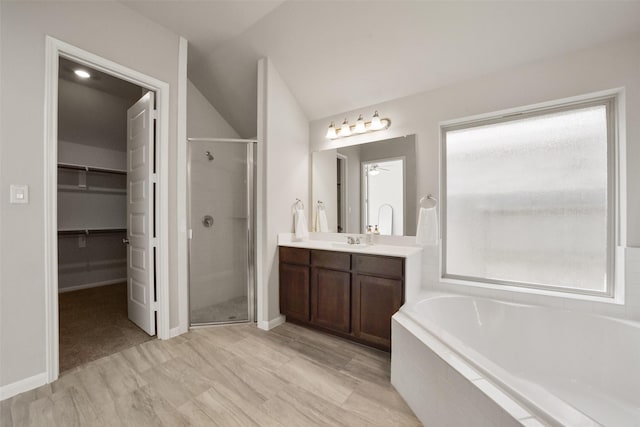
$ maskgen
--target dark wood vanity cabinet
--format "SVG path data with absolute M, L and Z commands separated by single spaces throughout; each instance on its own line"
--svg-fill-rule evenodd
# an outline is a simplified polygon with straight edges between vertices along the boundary
M 286 315 L 288 320 L 309 325 L 348 338 L 384 349 L 390 349 L 391 341 L 391 317 L 400 307 L 404 301 L 404 258 L 285 247 L 280 247 L 280 304 L 282 314 Z
M 280 280 L 280 308 L 281 312 L 291 319 L 307 322 L 310 320 L 310 307 L 309 303 L 310 295 L 310 274 L 309 270 L 310 250 L 304 249 L 281 247 L 280 252 L 279 274 Z
M 352 319 L 354 336 L 389 348 L 391 344 L 391 316 L 396 313 L 402 304 L 402 281 L 398 279 L 392 279 L 359 274 L 355 274 L 353 282 Z
M 311 254 L 311 322 L 319 326 L 345 333 L 350 333 L 351 313 L 351 257 L 349 253 L 313 250 Z

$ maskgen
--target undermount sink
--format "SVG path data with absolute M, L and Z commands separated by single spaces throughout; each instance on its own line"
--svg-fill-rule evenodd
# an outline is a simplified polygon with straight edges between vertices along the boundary
M 369 244 L 365 243 L 352 244 L 341 242 L 332 242 L 332 246 L 339 248 L 340 248 L 361 249 L 370 246 Z

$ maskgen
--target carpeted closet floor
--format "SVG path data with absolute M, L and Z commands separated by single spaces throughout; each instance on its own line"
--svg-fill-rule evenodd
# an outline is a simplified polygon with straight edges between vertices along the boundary
M 148 335 L 128 319 L 127 312 L 127 288 L 126 283 L 117 284 L 63 293 L 59 293 L 59 349 L 60 373 L 78 366 L 155 338 Z

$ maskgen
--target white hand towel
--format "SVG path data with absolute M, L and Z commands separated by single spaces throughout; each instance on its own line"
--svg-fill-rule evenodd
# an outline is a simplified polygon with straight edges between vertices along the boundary
M 422 246 L 437 245 L 439 240 L 439 230 L 437 212 L 437 207 L 427 208 L 421 208 L 420 209 L 416 235 L 416 243 Z
M 324 209 L 322 208 L 318 208 L 318 216 L 317 214 L 318 222 L 318 231 L 321 232 L 329 232 L 328 222 L 326 213 Z
M 306 239 L 309 235 L 308 228 L 305 215 L 305 211 L 302 209 L 295 209 L 294 221 L 295 237 L 298 239 Z

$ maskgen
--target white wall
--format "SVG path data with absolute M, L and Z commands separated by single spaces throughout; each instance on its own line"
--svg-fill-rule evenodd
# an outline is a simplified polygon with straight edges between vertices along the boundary
M 360 113 L 379 110 L 381 116 L 391 118 L 394 124 L 387 130 L 346 139 L 348 145 L 415 133 L 417 144 L 417 197 L 429 193 L 437 195 L 439 191 L 439 123 L 449 120 L 621 87 L 625 87 L 625 99 L 623 103 L 626 126 L 619 130 L 627 145 L 627 211 L 628 225 L 625 237 L 628 246 L 640 246 L 640 124 L 637 118 L 640 114 L 640 36 L 548 60 L 536 62 L 451 86 L 347 112 L 338 112 L 334 115 L 312 122 L 310 126 L 310 143 L 312 150 L 332 148 L 344 141 L 329 141 L 324 137 L 330 121 L 339 122 L 345 117 L 356 117 Z M 622 317 L 640 319 L 640 256 L 634 251 L 628 251 L 626 306 L 606 304 L 456 286 L 446 289 L 456 289 L 460 292 L 488 295 L 504 298 L 605 313 Z M 434 250 L 427 250 L 423 267 L 425 286 L 432 286 L 437 281 L 438 259 Z
M 258 96 L 258 161 L 263 163 L 262 194 L 259 196 L 258 207 L 264 225 L 261 231 L 262 248 L 260 248 L 262 265 L 258 267 L 259 273 L 263 280 L 258 301 L 263 303 L 258 309 L 258 321 L 260 327 L 266 327 L 265 322 L 276 319 L 280 316 L 279 305 L 279 284 L 277 234 L 281 232 L 293 232 L 292 208 L 297 197 L 305 203 L 305 207 L 309 210 L 309 133 L 308 120 L 273 64 L 266 58 L 259 61 Z
M 239 135 L 210 103 L 192 82 L 188 79 L 187 86 L 187 134 L 189 138 L 240 138 Z
M 140 94 L 135 98 L 127 98 L 103 91 L 85 84 L 70 81 L 60 78 L 58 89 L 58 139 L 68 141 L 93 147 L 126 152 L 126 141 L 127 111 L 142 95 L 142 88 L 138 88 Z M 135 85 L 131 85 L 133 91 L 136 87 Z
M 176 215 L 176 144 L 178 61 L 179 37 L 117 2 L 1 2 L 0 7 L 1 96 L 0 105 L 2 152 L 0 176 L 2 193 L 0 204 L 1 221 L 0 263 L 0 385 L 7 385 L 45 372 L 45 263 L 43 243 L 44 231 L 44 116 L 45 36 L 49 35 L 170 84 L 169 171 L 170 288 L 177 288 L 176 253 L 177 226 Z M 9 205 L 9 183 L 29 184 L 31 201 L 24 205 Z M 171 327 L 178 325 L 178 302 L 174 297 L 171 301 Z

